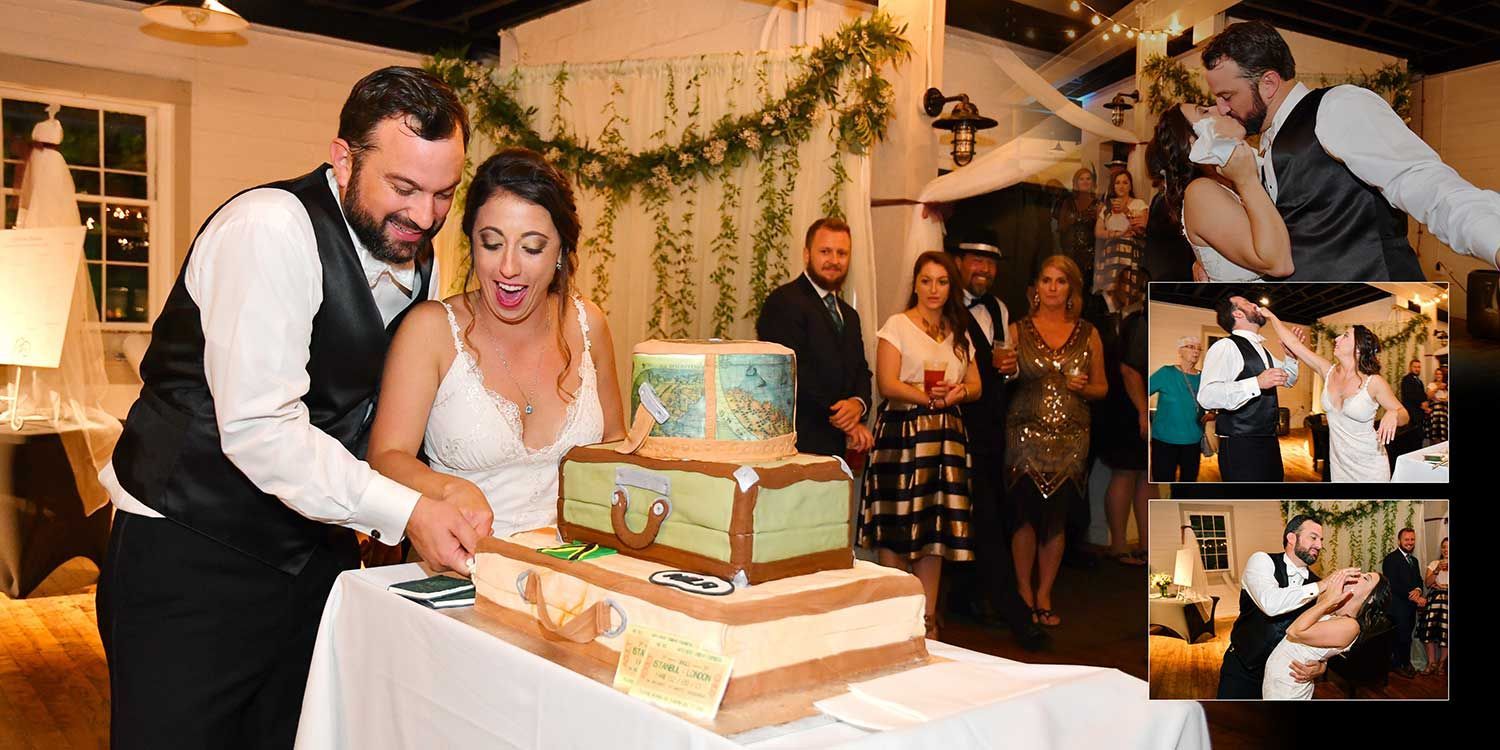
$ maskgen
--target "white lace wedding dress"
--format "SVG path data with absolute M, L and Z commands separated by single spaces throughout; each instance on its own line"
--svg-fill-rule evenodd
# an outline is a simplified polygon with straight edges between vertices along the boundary
M 597 375 L 589 344 L 589 329 L 582 301 L 576 297 L 572 300 L 576 309 L 584 346 L 578 369 L 582 383 L 567 406 L 565 421 L 553 443 L 534 451 L 523 443 L 523 426 L 519 407 L 486 387 L 476 361 L 465 347 L 452 307 L 444 302 L 456 352 L 455 359 L 440 383 L 425 431 L 425 446 L 431 469 L 470 480 L 484 492 L 494 511 L 494 534 L 498 537 L 555 524 L 558 495 L 558 468 L 564 454 L 573 447 L 600 442 L 603 434 L 603 414 L 597 390 Z
M 1291 665 L 1293 661 L 1302 662 L 1325 661 L 1349 649 L 1354 641 L 1341 647 L 1316 647 L 1296 643 L 1284 638 L 1267 657 L 1262 685 L 1262 700 L 1306 700 L 1312 697 L 1314 686 L 1313 682 L 1303 683 L 1296 682 L 1291 675 Z M 1320 622 L 1328 620 L 1335 616 L 1330 614 L 1320 618 Z
M 1333 482 L 1390 482 L 1390 464 L 1384 446 L 1379 443 L 1375 426 L 1375 417 L 1380 405 L 1369 393 L 1368 384 L 1373 375 L 1366 376 L 1357 391 L 1345 398 L 1341 405 L 1335 405 L 1330 385 L 1332 372 L 1338 366 L 1335 362 L 1324 375 L 1324 387 L 1322 401 L 1329 425 L 1331 478 Z

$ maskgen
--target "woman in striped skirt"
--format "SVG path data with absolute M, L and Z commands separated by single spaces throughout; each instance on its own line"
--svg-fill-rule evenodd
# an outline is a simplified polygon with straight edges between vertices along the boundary
M 972 561 L 967 438 L 957 406 L 980 397 L 980 381 L 964 323 L 966 313 L 958 300 L 958 270 L 947 253 L 926 252 L 916 260 L 913 287 L 906 310 L 890 317 L 879 331 L 875 379 L 884 402 L 877 417 L 874 449 L 863 479 L 860 545 L 878 550 L 880 564 L 914 573 L 922 582 L 926 596 L 927 636 L 937 638 L 935 615 L 943 560 Z
M 1449 580 L 1449 541 L 1445 536 L 1440 545 L 1440 559 L 1430 563 L 1427 569 L 1425 584 L 1431 593 L 1419 631 L 1419 637 L 1425 644 L 1429 665 L 1423 672 L 1430 674 L 1445 674 L 1447 665 Z

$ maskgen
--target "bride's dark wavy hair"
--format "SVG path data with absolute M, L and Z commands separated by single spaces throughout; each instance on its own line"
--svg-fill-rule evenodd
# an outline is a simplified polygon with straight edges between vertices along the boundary
M 1380 579 L 1355 615 L 1355 619 L 1360 628 L 1359 634 L 1356 638 L 1355 642 L 1377 635 L 1392 626 L 1386 611 L 1391 595 L 1391 587 L 1388 579 L 1382 574 L 1378 574 Z
M 1186 188 L 1196 177 L 1207 174 L 1204 169 L 1190 160 L 1189 155 L 1195 135 L 1192 127 L 1177 104 L 1173 104 L 1164 111 L 1156 125 L 1153 138 L 1147 148 L 1147 166 L 1152 173 L 1161 176 L 1164 184 L 1164 199 L 1172 224 L 1181 228 L 1183 202 Z
M 1382 368 L 1379 359 L 1381 345 L 1377 336 L 1369 329 L 1362 325 L 1353 325 L 1354 335 L 1354 345 L 1356 361 L 1356 367 L 1359 373 L 1369 375 L 1379 374 Z

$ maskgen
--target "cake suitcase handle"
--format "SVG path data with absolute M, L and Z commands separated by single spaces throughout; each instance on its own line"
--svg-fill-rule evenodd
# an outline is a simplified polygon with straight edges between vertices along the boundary
M 671 512 L 671 502 L 667 497 L 659 496 L 651 504 L 646 514 L 647 518 L 644 528 L 639 532 L 632 531 L 625 522 L 629 503 L 628 497 L 623 489 L 616 487 L 611 498 L 611 517 L 613 532 L 624 546 L 637 550 L 643 549 L 653 544 L 661 527 Z
M 548 612 L 539 576 L 529 569 L 521 573 L 516 582 L 517 589 L 524 601 L 536 606 L 536 620 L 545 637 L 583 644 L 591 643 L 598 637 L 616 637 L 623 633 L 627 624 L 625 612 L 611 598 L 598 601 L 561 626 L 554 623 Z M 619 625 L 611 629 L 611 609 L 619 615 Z

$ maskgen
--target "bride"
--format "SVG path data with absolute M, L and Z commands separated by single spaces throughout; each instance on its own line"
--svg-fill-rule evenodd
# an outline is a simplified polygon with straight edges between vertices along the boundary
M 1298 682 L 1292 677 L 1291 663 L 1324 661 L 1347 651 L 1365 634 L 1374 635 L 1385 628 L 1386 606 L 1390 598 L 1390 585 L 1383 575 L 1373 572 L 1359 574 L 1342 569 L 1332 575 L 1317 600 L 1289 625 L 1284 638 L 1267 657 L 1262 686 L 1262 699 L 1311 699 L 1314 687 L 1313 682 Z
M 1255 154 L 1244 142 L 1245 128 L 1232 118 L 1217 117 L 1212 107 L 1184 104 L 1167 110 L 1158 122 L 1147 154 L 1149 169 L 1163 177 L 1167 210 L 1190 244 L 1206 277 L 1200 277 L 1195 267 L 1195 280 L 1218 282 L 1254 281 L 1265 275 L 1282 278 L 1294 272 L 1289 236 L 1284 222 L 1260 180 Z
M 1327 415 L 1330 438 L 1329 463 L 1333 482 L 1389 482 L 1390 466 L 1384 446 L 1392 440 L 1398 426 L 1406 424 L 1410 417 L 1386 381 L 1378 376 L 1381 368 L 1378 358 L 1380 347 L 1377 337 L 1365 326 L 1353 325 L 1334 340 L 1334 363 L 1322 358 L 1291 333 L 1285 324 L 1267 308 L 1258 305 L 1257 310 L 1270 322 L 1288 351 L 1321 374 L 1324 381 L 1322 405 Z M 1386 409 L 1377 429 L 1374 423 L 1379 406 Z
M 384 475 L 431 496 L 482 496 L 493 507 L 496 537 L 554 524 L 558 497 L 558 465 L 569 448 L 624 437 L 623 417 L 610 332 L 600 308 L 571 293 L 580 229 L 572 191 L 565 178 L 533 151 L 512 148 L 493 155 L 477 169 L 466 196 L 462 227 L 470 248 L 470 267 L 464 286 L 478 288 L 437 302 L 424 302 L 410 310 L 390 346 L 368 452 L 370 464 Z M 425 449 L 428 464 L 417 457 Z

